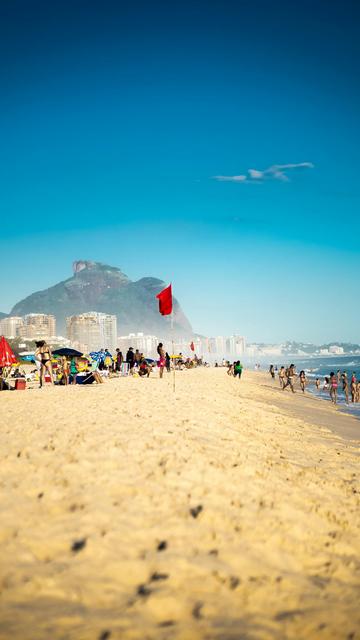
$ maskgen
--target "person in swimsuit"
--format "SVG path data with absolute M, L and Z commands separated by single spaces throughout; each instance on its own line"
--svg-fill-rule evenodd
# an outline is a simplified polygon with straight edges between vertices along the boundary
M 67 386 L 68 385 L 69 369 L 69 365 L 66 357 L 64 356 L 61 357 L 62 379 L 63 383 L 63 384 Z
M 279 374 L 279 379 L 280 387 L 283 388 L 285 383 L 285 370 L 284 366 L 281 366 L 280 370 L 278 376 Z
M 294 364 L 290 364 L 290 366 L 286 369 L 285 373 L 286 381 L 285 385 L 283 386 L 283 390 L 289 386 L 290 386 L 292 392 L 295 393 L 294 385 L 294 381 L 296 377 L 296 372 L 295 370 L 296 368 Z
M 301 370 L 299 376 L 300 383 L 300 387 L 303 393 L 305 393 L 306 379 L 305 371 L 303 370 Z
M 158 367 L 159 365 L 159 372 L 160 378 L 163 378 L 163 374 L 166 363 L 165 352 L 163 348 L 163 343 L 159 343 L 157 347 L 157 352 L 159 356 Z
M 53 386 L 54 383 L 53 378 L 53 372 L 51 358 L 52 360 L 52 355 L 50 346 L 43 340 L 36 342 L 37 348 L 35 352 L 35 358 L 39 359 L 41 364 L 40 371 L 40 388 L 45 384 L 45 378 L 46 372 L 50 375 L 50 382 Z
M 228 367 L 227 372 L 228 375 L 233 376 L 234 374 L 234 363 L 228 363 Z
M 318 378 L 316 378 L 315 382 L 315 386 L 318 391 L 320 390 L 320 379 Z
M 275 380 L 275 372 L 274 365 L 271 364 L 269 368 L 269 372 L 273 380 L 274 378 Z
M 337 376 L 334 372 L 330 372 L 330 396 L 333 403 L 336 404 L 337 402 L 337 389 L 338 387 Z
M 356 402 L 356 395 L 357 385 L 357 381 L 356 377 L 355 372 L 353 372 L 351 380 L 351 389 L 350 387 L 351 393 L 352 403 Z
M 348 405 L 349 401 L 349 387 L 347 373 L 345 370 L 342 374 L 342 386 L 345 397 L 346 402 Z

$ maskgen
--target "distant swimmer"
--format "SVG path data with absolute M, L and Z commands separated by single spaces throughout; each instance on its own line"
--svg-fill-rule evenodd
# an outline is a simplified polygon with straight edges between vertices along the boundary
M 349 385 L 347 373 L 345 370 L 342 374 L 342 386 L 345 397 L 346 402 L 348 405 L 349 401 Z
M 300 387 L 303 393 L 305 393 L 305 388 L 307 380 L 306 379 L 305 371 L 303 370 L 301 370 L 299 376 L 300 383 Z

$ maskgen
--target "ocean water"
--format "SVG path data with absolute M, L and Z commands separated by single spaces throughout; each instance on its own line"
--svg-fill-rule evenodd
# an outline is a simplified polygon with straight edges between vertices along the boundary
M 330 356 L 298 357 L 293 356 L 290 361 L 296 365 L 297 374 L 303 369 L 305 371 L 308 382 L 306 390 L 315 396 L 324 401 L 330 402 L 330 396 L 328 390 L 322 391 L 325 376 L 329 377 L 330 372 L 345 371 L 347 372 L 349 383 L 349 396 L 350 394 L 350 385 L 351 377 L 354 371 L 358 381 L 360 378 L 360 355 L 346 355 L 342 356 Z M 360 403 L 353 403 L 346 404 L 345 397 L 342 391 L 342 383 L 339 384 L 338 391 L 338 404 L 341 409 L 359 418 L 360 418 Z M 315 382 L 315 378 L 319 378 L 321 383 L 320 391 L 316 391 Z M 288 357 L 285 362 L 281 362 L 279 366 L 291 364 Z

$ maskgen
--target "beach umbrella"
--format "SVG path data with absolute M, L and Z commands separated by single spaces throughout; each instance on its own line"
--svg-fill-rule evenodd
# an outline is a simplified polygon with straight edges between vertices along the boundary
M 61 348 L 54 351 L 53 350 L 53 355 L 58 356 L 63 356 L 71 358 L 74 357 L 80 357 L 84 354 L 74 349 L 70 348 Z
M 7 367 L 11 366 L 16 363 L 17 363 L 17 359 L 12 350 L 9 344 L 3 335 L 0 339 L 0 367 Z

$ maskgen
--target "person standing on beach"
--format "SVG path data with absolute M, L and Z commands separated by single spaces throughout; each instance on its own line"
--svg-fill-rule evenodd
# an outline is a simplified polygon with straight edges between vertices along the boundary
M 283 386 L 283 390 L 289 386 L 290 386 L 292 392 L 295 393 L 294 386 L 294 379 L 296 376 L 296 372 L 295 370 L 296 368 L 294 364 L 290 364 L 290 366 L 286 369 L 285 373 L 286 381 L 285 385 Z
M 275 372 L 274 365 L 271 364 L 269 368 L 269 372 L 273 380 L 274 378 L 275 380 Z
M 68 385 L 69 369 L 69 365 L 66 356 L 62 356 L 61 358 L 62 378 L 63 383 L 66 387 Z
M 123 362 L 123 357 L 122 353 L 119 348 L 116 349 L 115 362 L 116 360 L 115 368 L 117 372 L 120 372 L 121 370 L 121 366 Z
M 353 404 L 356 400 L 357 380 L 356 377 L 355 372 L 353 372 L 351 380 L 351 387 L 350 387 L 352 402 Z
M 168 352 L 166 352 L 165 357 L 165 364 L 167 372 L 170 373 L 171 369 L 171 364 L 170 366 L 171 360 L 170 356 Z
M 305 393 L 306 379 L 305 371 L 303 370 L 301 370 L 299 376 L 300 383 L 300 387 L 303 393 Z
M 134 356 L 133 348 L 131 347 L 130 347 L 127 352 L 126 357 L 126 362 L 129 366 L 130 374 L 134 373 L 133 372 L 135 359 Z
M 35 352 L 35 358 L 40 359 L 41 366 L 40 373 L 40 388 L 45 384 L 45 379 L 46 371 L 49 375 L 51 384 L 54 384 L 53 376 L 52 361 L 51 363 L 52 356 L 51 349 L 49 345 L 43 340 L 36 342 L 37 348 Z
M 285 369 L 282 365 L 279 371 L 279 379 L 280 387 L 283 388 L 285 383 Z
M 165 352 L 163 348 L 163 343 L 159 343 L 157 347 L 157 352 L 159 356 L 158 367 L 159 365 L 159 374 L 160 378 L 163 378 L 163 374 L 166 362 L 165 356 Z
M 336 404 L 337 402 L 337 389 L 338 387 L 337 376 L 334 372 L 330 372 L 330 396 L 333 403 Z
M 348 405 L 349 401 L 349 388 L 347 372 L 345 371 L 343 371 L 342 378 L 342 386 L 345 397 L 346 402 Z

